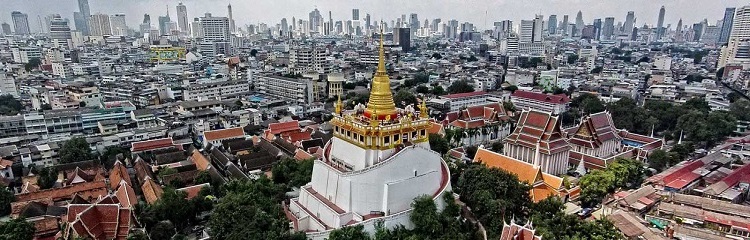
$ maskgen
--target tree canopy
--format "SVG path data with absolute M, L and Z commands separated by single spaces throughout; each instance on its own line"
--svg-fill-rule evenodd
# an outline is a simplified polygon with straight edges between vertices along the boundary
M 417 99 L 415 95 L 411 92 L 405 89 L 400 90 L 394 94 L 393 98 L 395 103 L 397 107 L 402 108 L 409 105 L 417 106 Z
M 85 138 L 80 137 L 76 137 L 69 140 L 65 142 L 60 150 L 59 154 L 60 158 L 60 163 L 69 163 L 90 160 L 95 157 L 91 153 L 90 145 L 86 142 Z
M 4 216 L 9 214 L 11 211 L 11 203 L 15 200 L 15 196 L 11 191 L 4 187 L 0 187 L 0 216 Z
M 33 223 L 27 221 L 23 218 L 16 218 L 10 220 L 6 222 L 0 223 L 0 240 L 30 240 L 34 239 L 35 228 Z
M 452 94 L 460 93 L 473 92 L 475 91 L 474 88 L 468 81 L 464 80 L 459 80 L 461 81 L 456 81 L 451 84 L 448 88 L 447 91 Z
M 15 115 L 21 112 L 24 108 L 20 101 L 11 95 L 7 94 L 3 94 L 5 95 L 0 95 L 0 115 Z
M 298 161 L 298 160 L 289 158 L 285 158 L 275 164 L 272 168 L 272 178 L 274 183 L 280 184 L 284 184 L 290 187 L 297 187 L 301 186 L 310 182 L 313 168 L 314 160 L 310 159 Z
M 612 193 L 619 188 L 633 188 L 639 186 L 644 177 L 643 165 L 640 161 L 620 158 L 610 165 L 604 170 L 594 170 L 583 176 L 580 180 L 579 185 L 581 189 L 581 193 L 580 197 L 583 206 L 588 207 L 593 207 L 598 205 L 607 195 Z
M 431 150 L 435 151 L 442 154 L 446 154 L 449 151 L 450 147 L 448 141 L 446 138 L 438 134 L 429 134 L 429 142 Z

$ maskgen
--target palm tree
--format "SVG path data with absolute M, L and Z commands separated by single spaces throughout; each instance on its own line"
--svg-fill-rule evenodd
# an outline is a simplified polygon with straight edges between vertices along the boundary
M 453 137 L 455 142 L 459 145 L 463 145 L 461 140 L 463 139 L 464 131 L 465 130 L 458 128 L 460 129 L 455 129 Z
M 445 138 L 448 142 L 448 143 L 452 148 L 453 146 L 453 140 L 455 132 L 454 130 L 447 128 L 443 131 L 445 131 Z
M 473 146 L 473 140 L 476 135 L 477 135 L 478 131 L 478 129 L 476 128 L 471 128 L 467 130 L 467 132 L 469 139 L 469 145 L 472 146 Z

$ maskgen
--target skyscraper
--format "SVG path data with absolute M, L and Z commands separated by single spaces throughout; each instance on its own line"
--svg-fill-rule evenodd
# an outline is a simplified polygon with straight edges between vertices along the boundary
M 594 19 L 593 23 L 594 33 L 594 39 L 598 41 L 599 40 L 601 40 L 602 26 L 602 20 L 600 19 Z
M 630 35 L 632 34 L 635 22 L 635 18 L 634 13 L 633 11 L 629 11 L 626 16 L 625 22 L 623 23 L 623 27 L 621 30 L 622 33 L 628 36 L 632 36 Z
M 115 14 L 111 16 L 110 17 L 110 22 L 112 31 L 112 35 L 121 36 L 126 36 L 128 30 L 126 22 L 125 15 L 123 14 Z
M 733 21 L 732 28 L 730 36 L 730 40 L 735 39 L 739 40 L 750 39 L 750 5 L 749 5 L 738 8 L 736 12 Z
M 657 26 L 657 33 L 656 37 L 657 39 L 661 39 L 663 37 L 664 33 L 665 30 L 663 26 L 664 22 L 665 12 L 665 8 L 663 5 L 660 9 L 658 17 Z
M 581 10 L 577 13 L 575 26 L 576 28 L 575 36 L 580 36 L 582 32 L 583 26 L 584 28 L 584 23 Z
M 722 24 L 718 43 L 720 44 L 724 44 L 728 43 L 732 28 L 735 12 L 736 8 L 726 8 L 725 11 L 724 17 L 722 21 Z
M 89 20 L 90 34 L 92 36 L 103 36 L 112 34 L 112 30 L 109 15 L 105 14 L 98 13 L 91 16 Z
M 542 24 L 543 20 L 541 15 L 537 15 L 533 20 L 521 20 L 520 30 L 519 43 L 534 43 L 541 42 L 543 38 L 542 33 Z
M 88 0 L 78 0 L 79 14 L 80 14 L 79 19 L 75 19 L 74 17 L 74 20 L 76 24 L 76 30 L 81 31 L 84 35 L 88 35 L 90 34 L 89 25 L 89 21 L 91 14 L 89 6 Z
M 356 21 L 359 20 L 359 9 L 352 9 L 352 20 Z
M 181 2 L 176 6 L 177 17 L 179 29 L 181 32 L 185 32 L 185 33 L 189 32 L 188 21 L 187 9 L 185 5 Z
M 49 29 L 50 39 L 52 40 L 52 44 L 58 47 L 63 47 L 70 48 L 72 44 L 72 38 L 70 32 L 70 26 L 68 26 L 68 20 L 61 17 L 60 18 L 60 14 L 54 14 L 52 18 L 49 23 Z
M 230 32 L 234 32 L 236 31 L 235 24 L 233 17 L 232 7 L 230 3 L 228 6 L 228 14 L 229 26 Z
M 167 11 L 166 16 L 159 16 L 158 20 L 159 24 L 159 31 L 160 35 L 169 35 L 170 33 L 170 26 L 171 20 L 169 14 L 169 9 L 167 5 Z
M 569 16 L 564 14 L 563 19 L 561 26 L 558 26 L 558 29 L 561 29 L 562 32 L 561 32 L 563 36 L 568 36 L 569 34 L 567 30 L 568 30 L 569 20 Z
M 412 34 L 415 34 L 416 32 L 419 28 L 420 22 L 419 24 L 418 15 L 415 13 L 411 13 L 410 16 L 409 23 L 409 27 L 411 30 Z
M 602 31 L 601 38 L 608 40 L 610 40 L 614 33 L 615 26 L 614 25 L 614 17 L 606 17 L 604 21 L 604 23 L 602 27 Z
M 144 14 L 144 17 L 141 25 L 140 26 L 140 31 L 143 35 L 151 30 L 151 22 L 150 15 L 148 14 Z
M 5 35 L 10 35 L 12 34 L 12 30 L 10 24 L 9 24 L 5 22 L 3 22 L 2 25 L 2 33 Z
M 369 13 L 365 15 L 365 30 L 368 35 L 370 34 L 371 26 L 371 17 Z M 333 24 L 332 21 L 331 24 Z
M 316 7 L 314 10 L 309 13 L 309 30 L 315 32 L 317 32 L 322 20 L 321 21 L 322 17 L 319 10 Z
M 287 19 L 286 18 L 282 18 L 281 20 L 280 27 L 281 35 L 283 36 L 287 36 L 289 31 Z
M 557 15 L 550 15 L 548 21 L 548 33 L 551 35 L 555 34 L 556 32 L 558 22 L 557 21 Z
M 11 14 L 12 19 L 14 27 L 15 34 L 18 35 L 26 35 L 30 34 L 30 30 L 29 25 L 28 18 L 27 14 L 19 12 L 20 11 L 13 11 Z
M 230 22 L 229 18 L 225 17 L 213 17 L 210 13 L 206 13 L 204 17 L 200 18 L 200 22 L 202 27 L 203 37 L 204 42 L 229 41 L 231 32 L 230 31 Z

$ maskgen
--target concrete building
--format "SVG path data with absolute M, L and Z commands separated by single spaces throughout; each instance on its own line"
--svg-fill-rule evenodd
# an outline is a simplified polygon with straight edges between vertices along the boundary
M 194 84 L 190 84 L 185 87 L 183 91 L 183 100 L 188 101 L 193 100 L 197 101 L 214 100 L 236 99 L 240 99 L 246 96 L 250 91 L 249 83 L 245 81 L 224 80 L 222 81 L 217 81 Z
M 517 90 L 511 96 L 511 101 L 518 110 L 525 110 L 529 109 L 538 111 L 549 112 L 555 115 L 557 115 L 567 111 L 570 100 L 565 94 L 555 95 L 550 95 L 542 93 L 532 92 Z
M 110 17 L 110 25 L 111 27 L 112 35 L 119 36 L 126 36 L 128 33 L 128 28 L 126 22 L 125 15 L 123 14 L 115 14 L 111 16 Z
M 93 14 L 89 19 L 88 25 L 90 29 L 90 36 L 104 36 L 112 34 L 112 29 L 109 15 L 105 14 Z
M 204 42 L 229 41 L 231 32 L 230 19 L 226 17 L 213 17 L 210 13 L 206 13 L 205 16 L 200 18 L 201 28 L 202 26 L 203 40 Z
M 723 44 L 729 43 L 728 42 L 731 34 L 736 8 L 726 8 L 722 22 L 721 30 L 718 43 Z
M 746 5 L 737 9 L 734 18 L 732 22 L 732 27 L 730 37 L 730 42 L 732 38 L 733 39 L 742 40 L 750 38 L 750 5 Z
M 314 91 L 313 86 L 314 82 L 310 79 L 289 78 L 278 76 L 266 75 L 258 77 L 257 81 L 255 82 L 257 89 L 260 93 L 268 96 L 291 101 L 297 104 L 309 104 L 314 102 L 313 93 Z
M 179 30 L 184 33 L 189 33 L 190 30 L 188 26 L 189 22 L 187 14 L 187 8 L 181 1 L 176 7 L 178 26 L 179 26 Z
M 11 75 L 6 74 L 5 70 L 0 70 L 0 95 L 10 95 L 17 98 L 20 96 L 19 93 L 14 77 Z
M 330 55 L 328 49 L 320 46 L 299 46 L 290 50 L 289 62 L 290 60 L 289 69 L 295 73 L 302 74 L 313 71 L 322 74 L 331 72 L 331 66 L 327 59 Z
M 17 11 L 12 11 L 11 16 L 13 22 L 14 30 L 16 35 L 28 35 L 31 33 L 30 31 L 28 19 L 28 15 Z
M 64 19 L 57 14 L 56 13 L 49 23 L 49 30 L 50 38 L 52 41 L 53 46 L 60 48 L 72 48 L 72 40 L 71 31 L 67 19 Z
M 31 47 L 21 47 L 19 48 L 12 48 L 11 50 L 14 62 L 19 63 L 29 63 L 29 59 L 30 60 L 35 58 L 41 60 L 42 58 L 42 54 L 40 49 L 39 48 Z

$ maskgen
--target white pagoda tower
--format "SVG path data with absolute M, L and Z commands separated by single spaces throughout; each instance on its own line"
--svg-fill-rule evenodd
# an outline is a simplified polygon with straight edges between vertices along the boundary
M 343 110 L 340 98 L 336 105 L 336 113 L 331 122 L 333 126 L 333 138 L 325 145 L 323 158 L 314 162 L 311 182 L 301 187 L 299 197 L 292 199 L 284 209 L 294 229 L 307 232 L 308 239 L 326 239 L 332 230 L 351 225 L 363 225 L 366 231 L 374 233 L 376 223 L 381 222 L 387 229 L 402 225 L 408 228 L 413 227 L 409 217 L 413 200 L 421 196 L 431 196 L 441 210 L 443 205 L 443 195 L 451 190 L 449 169 L 439 153 L 430 150 L 428 139 L 429 122 L 426 107 L 423 101 L 417 112 L 412 105 L 400 110 L 395 107 L 390 86 L 390 81 L 385 68 L 383 44 L 381 35 L 378 68 L 373 80 L 369 101 L 365 107 L 361 103 L 352 110 Z

